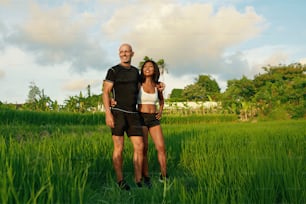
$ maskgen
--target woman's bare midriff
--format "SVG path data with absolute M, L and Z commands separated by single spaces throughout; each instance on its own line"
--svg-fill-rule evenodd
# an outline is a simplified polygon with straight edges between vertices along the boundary
M 150 104 L 138 104 L 138 111 L 144 113 L 156 113 L 157 109 L 156 111 L 156 105 Z

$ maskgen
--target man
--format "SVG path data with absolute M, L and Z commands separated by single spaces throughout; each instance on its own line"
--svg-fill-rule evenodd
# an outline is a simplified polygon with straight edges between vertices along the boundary
M 103 92 L 102 96 L 105 109 L 106 124 L 111 128 L 112 136 L 114 146 L 113 155 L 113 164 L 116 175 L 118 186 L 124 190 L 130 190 L 130 187 L 124 179 L 122 170 L 123 164 L 124 133 L 126 133 L 129 138 L 130 139 L 134 149 L 133 156 L 134 169 L 135 177 L 135 181 L 138 187 L 142 186 L 141 181 L 142 175 L 143 153 L 143 147 L 144 149 L 142 126 L 140 116 L 136 109 L 139 86 L 139 70 L 130 64 L 134 53 L 130 44 L 122 44 L 119 49 L 120 64 L 114 66 L 108 70 L 106 77 L 103 83 Z M 110 100 L 111 101 L 110 93 L 116 101 L 116 105 L 111 108 Z

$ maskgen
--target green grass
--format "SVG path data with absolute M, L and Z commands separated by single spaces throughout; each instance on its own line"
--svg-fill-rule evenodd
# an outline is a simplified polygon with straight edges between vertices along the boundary
M 22 110 L 16 110 L 6 109 L 0 108 L 0 124 L 6 125 L 10 124 L 29 125 L 27 124 L 36 125 L 73 125 L 101 125 L 105 124 L 105 117 L 104 113 L 100 112 L 94 113 L 84 113 L 58 112 L 41 112 Z M 192 123 L 190 124 L 201 122 L 226 122 L 237 121 L 237 116 L 233 114 L 227 114 L 223 115 L 221 114 L 217 114 L 195 115 L 189 114 L 187 115 L 176 116 L 174 115 L 167 115 L 163 116 L 163 124 L 180 124 L 183 120 L 185 124 L 186 123 Z
M 105 124 L 105 120 L 104 113 L 99 112 L 95 113 L 87 113 L 79 114 L 81 113 L 61 112 L 42 112 L 23 110 L 15 110 L 0 108 L 0 124 L 14 124 L 25 125 L 29 124 L 38 125 L 91 125 L 100 125 Z
M 153 184 L 153 189 L 136 189 L 133 180 L 132 149 L 130 141 L 126 138 L 124 157 L 124 170 L 126 179 L 133 187 L 131 192 L 123 192 L 117 188 L 111 160 L 112 154 L 112 142 L 109 129 L 104 125 L 91 125 L 27 124 L 0 124 L 0 203 L 306 203 L 306 159 L 305 155 L 306 143 L 306 120 L 248 123 L 207 121 L 198 117 L 187 122 L 185 118 L 173 118 L 173 123 L 169 120 L 162 125 L 167 148 L 168 171 L 171 177 L 171 182 L 164 186 L 158 182 L 159 167 L 155 150 L 151 140 L 149 146 L 149 166 Z

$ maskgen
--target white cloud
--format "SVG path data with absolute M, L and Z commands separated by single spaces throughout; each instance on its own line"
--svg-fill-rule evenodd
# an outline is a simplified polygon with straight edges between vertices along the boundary
M 0 83 L 1 90 L 0 95 L 0 99 L 3 103 L 6 99 L 10 99 L 10 102 L 25 102 L 27 95 L 27 89 L 32 77 L 30 77 L 31 73 L 32 63 L 31 58 L 24 53 L 18 49 L 10 47 L 9 46 L 6 50 L 1 53 L 0 60 L 0 67 L 5 71 L 5 77 L 1 78 Z M 36 69 L 34 72 L 35 73 Z
M 165 74 L 160 77 L 160 81 L 164 82 L 166 86 L 165 88 L 164 95 L 167 99 L 171 93 L 173 89 L 182 89 L 188 85 L 194 83 L 197 76 L 192 74 L 189 74 L 177 77 L 178 76 L 174 76 L 171 74 Z
M 222 56 L 225 49 L 233 45 L 242 43 L 255 37 L 261 33 L 265 27 L 265 20 L 255 12 L 253 8 L 249 7 L 245 8 L 244 14 L 231 7 L 222 7 L 215 11 L 212 4 L 198 3 L 182 4 L 166 3 L 152 4 L 149 5 L 143 4 L 136 6 L 133 5 L 118 9 L 103 29 L 111 36 L 122 39 L 129 42 L 134 46 L 135 52 L 135 62 L 140 61 L 145 55 L 158 59 L 163 58 L 168 65 L 169 72 L 174 75 L 179 76 L 190 73 L 200 73 L 216 74 L 220 73 L 232 75 L 233 70 L 228 70 L 227 67 L 222 67 L 224 64 Z M 132 13 L 137 13 L 137 15 L 128 15 Z
M 253 38 L 257 37 L 267 26 L 266 21 L 251 7 L 246 7 L 244 11 L 240 12 L 233 7 L 222 7 L 215 9 L 213 4 L 205 3 L 187 3 L 189 4 L 150 2 L 149 6 L 147 1 L 136 6 L 130 5 L 117 10 L 109 21 L 102 29 L 115 39 L 121 39 L 125 42 L 129 42 L 133 45 L 135 53 L 134 62 L 138 65 L 137 63 L 142 60 L 144 56 L 149 56 L 156 60 L 160 59 L 164 59 L 170 75 L 168 81 L 165 81 L 167 88 L 166 92 L 169 94 L 173 88 L 182 88 L 189 84 L 194 83 L 194 80 L 181 80 L 185 75 L 190 76 L 197 76 L 200 74 L 206 74 L 214 76 L 222 90 L 225 90 L 226 84 L 226 80 L 243 76 L 250 76 L 251 69 L 247 60 L 241 51 L 229 54 L 225 57 L 225 50 L 231 47 L 248 41 Z M 137 13 L 137 15 L 129 15 L 132 13 Z
M 262 68 L 268 65 L 275 66 L 279 65 L 280 64 L 287 64 L 294 63 L 289 61 L 288 61 L 290 57 L 289 57 L 292 51 L 289 47 L 282 45 L 272 46 L 267 46 L 269 45 L 265 46 L 254 48 L 247 50 L 244 51 L 243 55 L 245 59 L 248 63 L 250 68 L 249 74 L 245 76 L 252 77 L 265 71 Z
M 4 71 L 0 69 L 0 79 L 5 77 L 5 72 Z
M 87 85 L 90 84 L 92 94 L 101 94 L 101 88 L 102 80 L 105 74 L 103 70 L 91 70 L 84 73 L 80 77 L 79 73 L 71 72 L 68 62 L 54 66 L 51 65 L 43 66 L 35 64 L 35 60 L 34 56 L 17 48 L 8 47 L 0 57 L 0 67 L 2 67 L 6 76 L 1 78 L 0 83 L 1 88 L 0 95 L 0 101 L 4 101 L 10 98 L 9 102 L 13 102 L 17 101 L 20 103 L 26 101 L 30 82 L 34 82 L 40 89 L 44 89 L 44 93 L 48 96 L 62 104 L 64 100 L 70 96 L 77 95 L 82 91 L 84 95 L 87 89 Z M 84 86 L 74 87 L 76 89 L 64 89 L 65 85 L 70 84 L 74 81 L 83 81 Z
M 51 8 L 45 8 L 33 3 L 30 8 L 30 17 L 20 26 L 16 28 L 16 32 L 8 37 L 8 42 L 34 54 L 36 58 L 36 62 L 43 65 L 55 65 L 67 62 L 71 64 L 71 68 L 77 71 L 84 71 L 88 69 L 97 69 L 104 65 L 104 63 L 108 61 L 105 57 L 105 51 L 103 51 L 97 39 L 91 36 L 89 36 L 88 31 L 96 23 L 96 19 L 89 13 L 76 14 L 72 7 L 66 4 L 59 7 Z
M 8 4 L 10 0 L 0 0 L 0 5 L 7 5 Z
M 306 63 L 306 58 L 302 58 L 304 59 L 300 59 L 299 63 L 300 61 L 300 63 L 305 65 Z
M 72 80 L 67 82 L 63 84 L 62 88 L 64 89 L 62 90 L 73 91 L 78 91 L 82 90 L 87 89 L 88 85 L 96 87 L 97 86 L 101 86 L 102 82 L 102 80 L 100 79 L 95 79 L 97 80 L 91 79 L 75 79 L 77 80 Z

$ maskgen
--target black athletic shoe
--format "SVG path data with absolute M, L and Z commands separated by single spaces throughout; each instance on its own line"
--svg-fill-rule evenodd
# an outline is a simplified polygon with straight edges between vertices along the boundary
M 121 190 L 124 190 L 129 191 L 130 189 L 130 187 L 125 180 L 120 180 L 122 181 L 118 182 L 118 185 Z
M 159 182 L 164 183 L 164 182 L 168 182 L 169 181 L 169 177 L 167 173 L 166 176 L 162 176 L 162 174 L 160 174 L 159 178 Z
M 138 188 L 142 188 L 143 187 L 141 181 L 139 182 L 137 182 L 136 185 Z
M 144 184 L 147 188 L 151 189 L 152 188 L 152 184 L 150 180 L 150 177 L 144 177 Z

